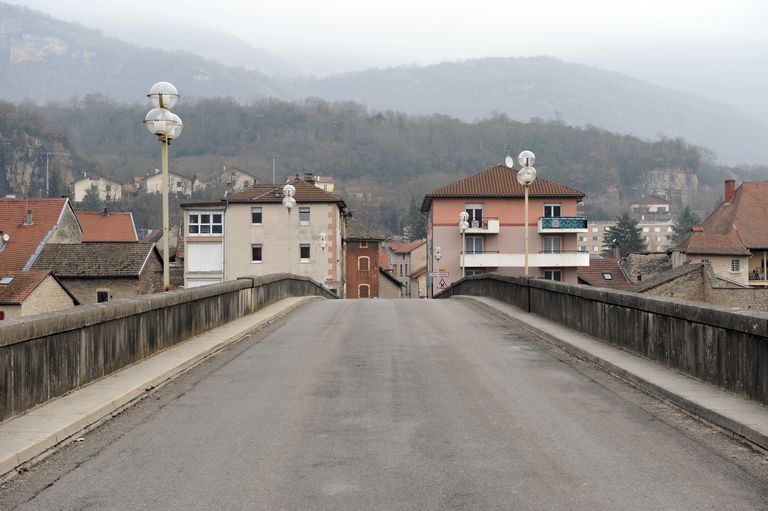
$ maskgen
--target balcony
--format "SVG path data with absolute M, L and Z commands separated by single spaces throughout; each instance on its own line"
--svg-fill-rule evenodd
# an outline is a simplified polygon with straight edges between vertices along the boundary
M 474 220 L 470 223 L 470 227 L 466 230 L 466 234 L 499 234 L 499 218 L 493 217 L 484 217 L 480 220 Z
M 589 253 L 577 251 L 562 251 L 551 253 L 529 253 L 529 267 L 544 267 L 548 268 L 567 267 L 589 267 Z M 524 267 L 524 253 L 475 252 L 473 253 L 466 253 L 464 256 L 464 267 L 483 267 L 487 268 L 508 267 Z
M 588 232 L 588 221 L 587 217 L 540 217 L 538 221 L 538 233 L 542 234 L 549 233 L 584 233 Z

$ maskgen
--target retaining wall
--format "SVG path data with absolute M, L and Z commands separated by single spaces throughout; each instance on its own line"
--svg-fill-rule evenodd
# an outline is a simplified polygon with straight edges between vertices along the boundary
M 768 405 L 768 317 L 767 313 L 734 311 L 727 308 L 693 302 L 583 286 L 570 285 L 549 281 L 491 274 L 464 278 L 456 283 L 435 298 L 445 298 L 455 295 L 472 295 L 496 298 L 606 342 L 660 363 L 700 380 Z
M 311 279 L 293 275 L 279 274 L 262 277 L 243 278 L 218 284 L 80 307 L 50 314 L 6 321 L 0 327 L 0 421 L 5 420 L 192 337 L 253 312 L 287 297 L 315 295 L 331 298 L 337 297 Z

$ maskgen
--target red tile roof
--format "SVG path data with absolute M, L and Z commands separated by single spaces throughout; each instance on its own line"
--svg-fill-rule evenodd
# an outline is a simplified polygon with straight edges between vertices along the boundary
M 705 221 L 703 225 L 705 234 L 729 234 L 734 226 L 744 245 L 750 249 L 768 249 L 768 221 L 766 221 L 766 211 L 768 211 L 768 180 L 758 182 L 743 182 L 736 190 L 730 202 L 723 202 Z
M 137 235 L 132 215 L 130 212 L 109 212 L 105 214 L 101 212 L 77 211 L 76 214 L 83 230 L 82 242 L 109 241 L 113 242 L 128 241 L 134 242 L 138 241 Z
M 434 190 L 426 195 L 422 207 L 423 212 L 428 210 L 432 199 L 442 197 L 502 197 L 524 197 L 524 187 L 517 182 L 517 171 L 502 165 L 498 165 Z M 529 187 L 529 197 L 573 197 L 580 198 L 586 195 L 584 191 L 542 178 L 537 178 Z
M 380 269 L 386 271 L 393 271 L 393 268 L 390 262 L 385 248 L 380 245 L 378 253 L 378 264 Z
M 0 276 L 13 279 L 9 284 L 0 284 L 0 303 L 5 304 L 21 304 L 29 295 L 33 291 L 38 287 L 49 274 L 47 271 L 31 271 L 27 272 L 20 272 L 15 274 L 1 275 Z
M 749 251 L 742 242 L 738 234 L 735 230 L 732 229 L 728 234 L 711 234 L 694 232 L 678 246 L 680 250 L 688 254 L 707 255 L 750 255 Z
M 0 202 L 0 231 L 9 235 L 10 239 L 0 253 L 0 274 L 8 274 L 14 272 L 21 272 L 31 261 L 34 255 L 41 249 L 44 242 L 52 232 L 67 207 L 72 208 L 67 198 L 38 199 L 10 199 L 2 198 Z M 32 225 L 25 225 L 26 213 L 28 209 L 32 211 Z
M 579 267 L 577 275 L 580 282 L 591 286 L 618 289 L 629 289 L 631 285 L 621 267 L 619 259 L 590 259 L 589 267 Z M 610 278 L 605 277 L 610 274 Z
M 390 248 L 393 252 L 401 254 L 407 254 L 411 252 L 422 245 L 426 243 L 426 240 L 417 240 L 411 242 L 403 243 L 397 242 L 393 242 L 390 244 Z
M 255 184 L 247 189 L 227 195 L 223 200 L 227 202 L 244 202 L 261 203 L 282 202 L 283 196 L 282 190 L 285 185 L 265 184 Z M 336 202 L 344 205 L 343 200 L 337 196 L 321 189 L 300 179 L 295 179 L 286 184 L 292 184 L 296 189 L 294 198 L 298 203 L 325 202 Z

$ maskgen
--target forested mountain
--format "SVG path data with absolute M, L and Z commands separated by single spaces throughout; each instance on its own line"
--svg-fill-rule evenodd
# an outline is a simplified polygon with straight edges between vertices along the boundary
M 103 36 L 100 32 L 75 24 L 62 22 L 31 10 L 0 3 L 0 98 L 16 101 L 30 99 L 40 104 L 49 100 L 61 101 L 96 93 L 124 102 L 141 101 L 150 85 L 160 79 L 174 82 L 188 99 L 228 96 L 245 103 L 265 96 L 299 101 L 311 96 L 332 100 L 353 100 L 380 111 L 394 110 L 415 114 L 443 114 L 469 121 L 488 117 L 496 111 L 523 122 L 535 118 L 576 126 L 595 126 L 619 133 L 630 133 L 644 138 L 679 137 L 714 150 L 720 159 L 731 162 L 768 163 L 768 124 L 722 104 L 662 88 L 628 76 L 578 64 L 571 64 L 549 58 L 505 58 L 473 60 L 422 67 L 407 67 L 351 73 L 320 79 L 275 79 L 256 71 L 225 66 L 188 53 L 145 49 Z M 167 34 L 158 33 L 155 45 L 161 47 Z
M 115 39 L 106 37 L 99 31 L 86 28 L 78 24 L 63 22 L 29 9 L 0 3 L 0 98 L 13 101 L 31 100 L 37 102 L 63 99 L 95 93 L 99 93 L 124 101 L 139 101 L 144 97 L 152 84 L 160 80 L 169 80 L 182 86 L 184 93 L 193 96 L 230 96 L 247 99 L 275 94 L 270 79 L 258 72 L 224 66 L 190 53 L 164 51 L 134 46 Z M 159 31 L 154 35 L 161 40 L 172 35 Z

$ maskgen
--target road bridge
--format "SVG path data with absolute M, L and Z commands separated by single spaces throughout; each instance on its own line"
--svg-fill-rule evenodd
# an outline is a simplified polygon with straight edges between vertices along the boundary
M 227 333 L 235 340 L 161 388 L 149 393 L 109 421 L 74 439 L 28 471 L 6 481 L 0 490 L 0 509 L 591 509 L 768 509 L 768 458 L 762 452 L 643 393 L 543 339 L 544 324 L 510 322 L 511 309 L 467 300 L 339 300 L 315 299 L 282 317 L 262 318 L 259 331 Z M 162 353 L 124 371 L 142 367 Z

